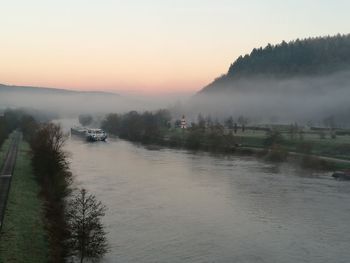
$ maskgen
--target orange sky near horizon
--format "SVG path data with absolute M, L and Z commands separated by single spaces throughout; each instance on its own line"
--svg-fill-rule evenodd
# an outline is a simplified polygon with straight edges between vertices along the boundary
M 2 73 L 1 81 L 6 84 L 39 86 L 74 89 L 81 90 L 100 90 L 110 91 L 133 92 L 142 91 L 154 93 L 160 92 L 164 93 L 179 92 L 195 92 L 212 81 L 220 72 L 225 72 L 229 65 L 222 65 L 219 60 L 214 64 L 214 58 L 209 65 L 203 58 L 200 62 L 198 58 L 196 63 L 182 63 L 183 57 L 174 57 L 170 54 L 164 62 L 165 55 L 162 55 L 163 60 L 156 60 L 157 54 L 153 54 L 149 52 L 144 55 L 135 53 L 133 54 L 119 54 L 111 49 L 108 57 L 105 57 L 102 51 L 89 52 L 89 56 L 84 55 L 85 49 L 77 53 L 74 48 L 53 52 L 49 49 L 45 55 L 42 49 L 39 55 L 25 52 L 17 52 L 16 56 L 2 56 L 3 61 L 7 59 L 6 65 L 0 64 L 0 70 Z
M 5 0 L 0 9 L 0 30 L 1 34 L 0 49 L 0 83 L 14 85 L 25 85 L 86 90 L 99 90 L 129 93 L 194 93 L 228 70 L 229 65 L 240 55 L 250 52 L 252 48 L 297 38 L 350 32 L 350 23 L 346 10 L 350 9 L 350 2 L 339 0 L 330 2 L 325 0 L 265 1 L 252 0 L 246 1 L 230 0 L 179 0 L 175 2 L 168 0 L 132 0 L 128 1 L 114 0 L 93 1 L 89 0 L 48 0 Z M 331 16 L 325 14 L 337 14 Z

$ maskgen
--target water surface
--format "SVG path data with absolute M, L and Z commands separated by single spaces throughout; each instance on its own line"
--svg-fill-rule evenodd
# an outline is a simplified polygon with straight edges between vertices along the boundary
M 152 150 L 121 140 L 111 139 L 106 143 L 87 143 L 82 140 L 72 138 L 67 141 L 66 149 L 71 153 L 71 167 L 78 185 L 86 188 L 100 199 L 108 208 L 104 221 L 108 232 L 110 251 L 103 261 L 108 262 L 291 262 L 350 262 L 350 183 L 333 180 L 328 174 L 313 174 L 284 165 L 279 167 L 250 158 L 231 157 L 206 153 L 192 153 L 188 151 L 167 149 Z

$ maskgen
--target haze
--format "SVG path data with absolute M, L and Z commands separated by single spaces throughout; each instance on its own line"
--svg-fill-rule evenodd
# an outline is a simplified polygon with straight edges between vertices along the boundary
M 349 85 L 350 71 L 343 71 L 323 76 L 315 76 L 293 77 L 281 79 L 262 77 L 253 77 L 249 79 L 244 79 L 238 80 L 235 84 L 219 85 L 216 87 L 219 91 L 212 93 L 201 93 L 191 99 L 191 103 L 187 103 L 185 108 L 184 106 L 173 109 L 179 116 L 183 111 L 195 121 L 199 113 L 221 120 L 230 116 L 237 118 L 240 116 L 244 116 L 254 123 L 280 123 L 287 124 L 297 122 L 305 124 L 322 125 L 323 120 L 328 117 L 333 116 L 338 126 L 349 126 L 350 122 L 348 115 L 350 108 L 348 101 L 350 94 Z
M 84 1 L 80 0 L 40 1 L 11 0 L 2 2 L 0 12 L 0 29 L 1 33 L 0 50 L 0 70 L 1 82 L 6 84 L 42 86 L 84 90 L 99 90 L 138 94 L 165 94 L 182 93 L 193 94 L 221 74 L 226 72 L 228 67 L 239 55 L 247 53 L 253 48 L 280 41 L 306 37 L 350 32 L 350 24 L 348 20 L 349 1 L 332 1 L 260 1 L 256 0 L 244 1 L 200 1 L 196 0 L 176 1 Z

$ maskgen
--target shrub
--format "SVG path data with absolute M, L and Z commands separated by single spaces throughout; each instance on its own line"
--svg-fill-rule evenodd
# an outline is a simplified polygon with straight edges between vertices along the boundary
M 271 147 L 276 144 L 281 144 L 283 141 L 283 137 L 279 131 L 275 130 L 272 130 L 267 132 L 267 136 L 264 142 L 264 145 L 267 147 Z
M 288 152 L 281 146 L 277 144 L 274 144 L 271 148 L 266 157 L 266 158 L 268 161 L 277 162 L 282 162 L 286 160 L 288 156 Z

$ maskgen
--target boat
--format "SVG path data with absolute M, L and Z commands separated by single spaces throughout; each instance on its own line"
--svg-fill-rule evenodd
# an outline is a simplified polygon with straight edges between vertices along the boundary
M 87 128 L 82 127 L 78 126 L 74 126 L 76 127 L 71 128 L 71 134 L 85 137 L 86 136 Z
M 107 133 L 101 129 L 87 129 L 86 138 L 89 141 L 105 141 L 107 138 Z
M 332 177 L 338 180 L 350 180 L 350 171 L 336 171 L 338 172 L 334 172 L 332 175 Z
M 94 142 L 95 141 L 105 141 L 107 138 L 108 137 L 106 132 L 101 129 L 96 129 L 98 128 L 92 129 L 94 128 L 77 127 L 73 127 L 72 129 L 71 127 L 71 133 L 72 135 L 76 135 L 82 137 L 88 141 Z

